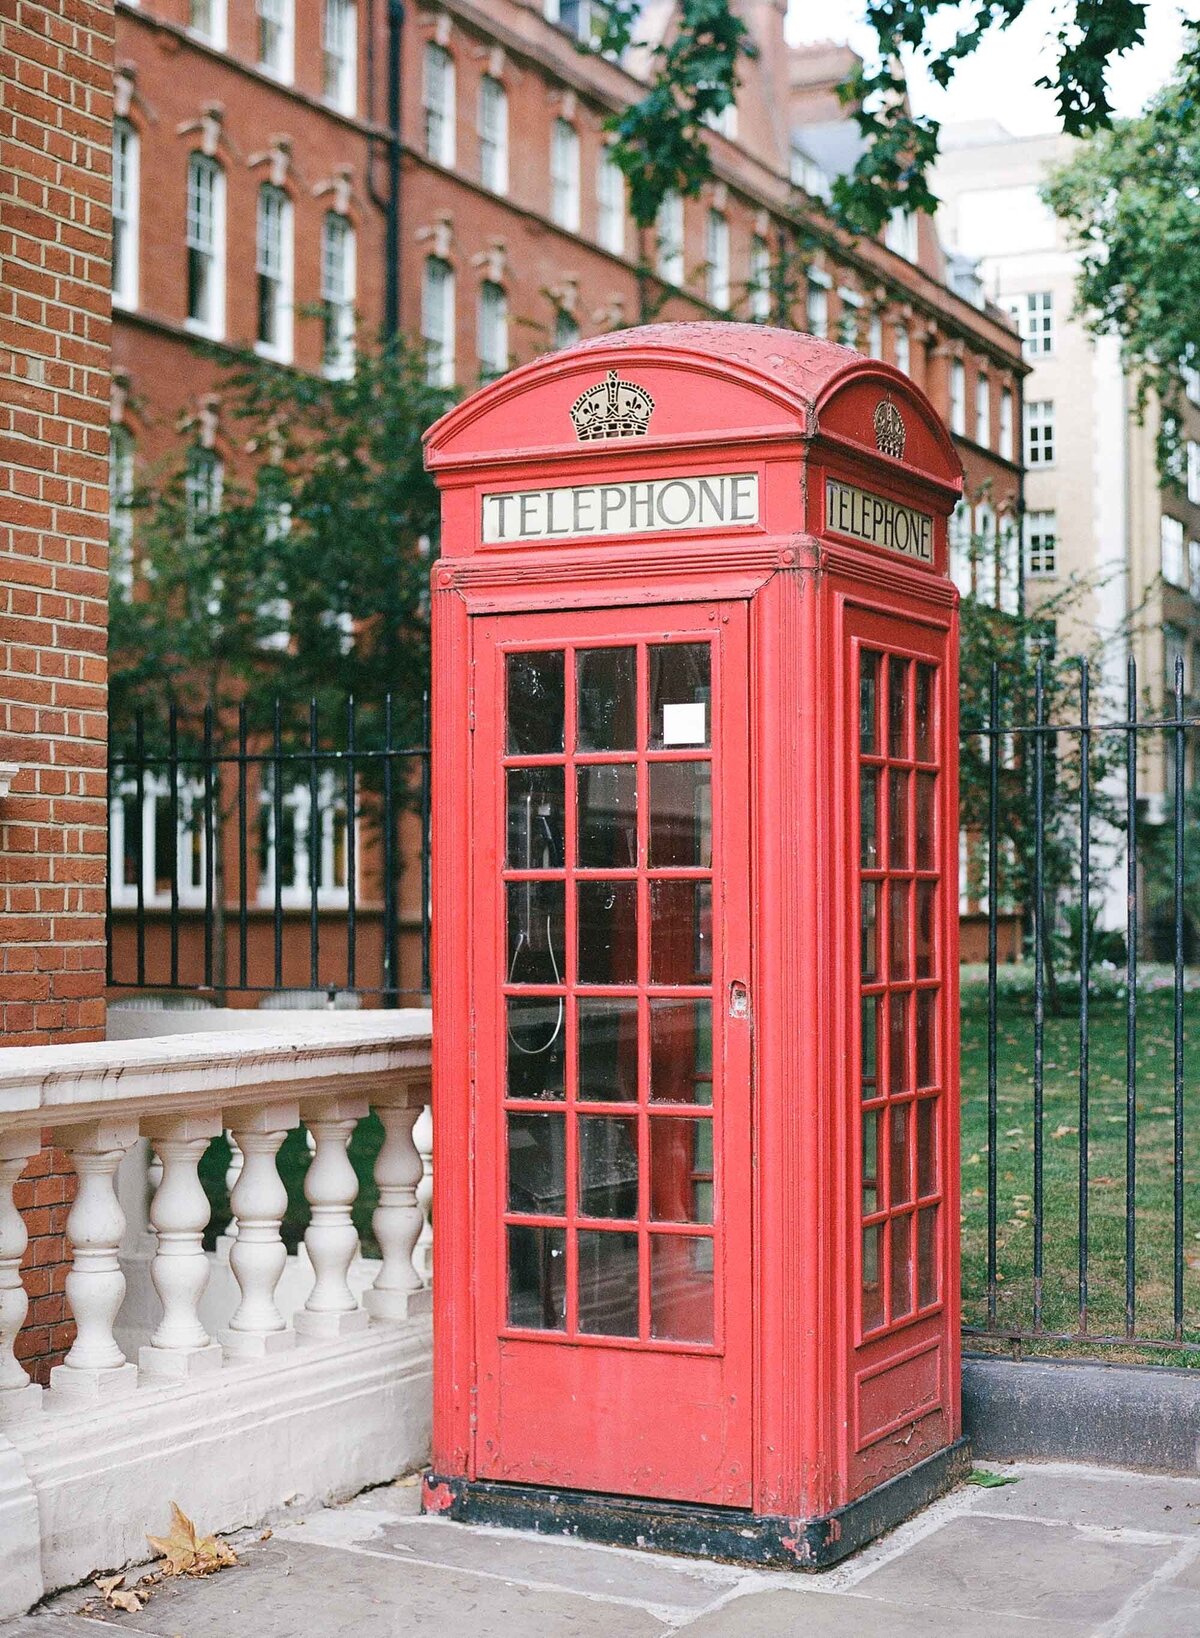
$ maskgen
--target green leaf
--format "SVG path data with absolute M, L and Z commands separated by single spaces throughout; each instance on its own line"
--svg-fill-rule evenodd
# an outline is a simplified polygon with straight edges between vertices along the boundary
M 1014 1484 L 1020 1482 L 1019 1476 L 998 1473 L 974 1467 L 963 1482 L 983 1488 L 996 1488 Z

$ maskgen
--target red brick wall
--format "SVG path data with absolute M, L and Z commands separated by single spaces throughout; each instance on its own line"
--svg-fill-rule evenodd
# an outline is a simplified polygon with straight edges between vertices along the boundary
M 111 0 L 14 0 L 5 15 L 0 130 L 0 759 L 19 766 L 10 795 L 0 800 L 0 1044 L 94 1040 L 103 1034 L 105 811 L 105 640 L 107 573 L 107 459 L 110 353 L 109 261 L 113 26 Z M 69 1339 L 62 1294 L 65 1273 L 62 1231 L 74 1180 L 61 1154 L 47 1149 L 32 1162 L 18 1187 L 31 1238 L 24 1273 L 32 1303 L 19 1350 L 41 1376 Z

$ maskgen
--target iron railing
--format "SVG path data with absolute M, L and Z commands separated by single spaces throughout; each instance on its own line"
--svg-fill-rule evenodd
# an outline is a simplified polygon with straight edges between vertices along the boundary
M 173 707 L 163 722 L 138 709 L 129 728 L 110 732 L 108 772 L 110 856 L 106 882 L 107 984 L 114 989 L 195 994 L 223 1000 L 240 991 L 245 1000 L 290 992 L 319 992 L 330 1005 L 367 1000 L 389 1007 L 420 1000 L 429 985 L 429 824 L 430 790 L 428 699 L 422 706 L 420 745 L 396 744 L 399 704 L 390 695 L 370 711 L 349 700 L 335 713 L 313 701 L 297 716 L 276 699 L 265 731 L 251 729 L 244 705 L 223 725 L 208 708 L 189 727 Z
M 1037 669 L 1032 723 L 1007 723 L 995 666 L 982 736 L 986 748 L 987 1010 L 963 1006 L 964 1328 L 969 1336 L 1002 1338 L 1016 1349 L 1039 1344 L 1200 1349 L 1200 1257 L 1188 1255 L 1200 1236 L 1195 1185 L 1186 1162 L 1185 1137 L 1199 1111 L 1185 1073 L 1185 1049 L 1200 1003 L 1184 962 L 1193 924 L 1185 887 L 1199 809 L 1189 791 L 1186 769 L 1200 719 L 1188 713 L 1181 658 L 1167 709 L 1140 715 L 1135 663 L 1128 660 L 1120 706 L 1093 716 L 1088 665 L 1081 662 L 1071 710 L 1049 719 L 1045 671 Z M 1026 947 L 1032 969 L 1028 991 L 1010 981 L 997 960 L 1003 871 L 1013 843 L 1001 830 L 1002 784 L 1015 777 L 1024 791 L 1027 807 Z M 1148 947 L 1147 907 L 1155 907 L 1157 950 Z M 985 1192 L 973 1185 L 981 1149 L 986 1162 Z M 975 1018 L 986 1018 L 981 1055 Z M 978 1144 L 981 1098 L 986 1137 Z M 1071 778 L 1059 777 L 1069 752 Z

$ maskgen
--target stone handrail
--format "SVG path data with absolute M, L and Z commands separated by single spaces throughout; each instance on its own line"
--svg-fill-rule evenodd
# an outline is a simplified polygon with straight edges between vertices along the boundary
M 415 1142 L 414 1130 L 429 1102 L 430 1014 L 415 1010 L 271 1018 L 270 1024 L 84 1045 L 13 1048 L 0 1054 L 0 1421 L 24 1417 L 44 1404 L 92 1405 L 157 1382 L 185 1379 L 288 1350 L 302 1337 L 331 1340 L 427 1312 L 427 1124 Z M 13 1350 L 28 1307 L 19 1268 L 27 1240 L 12 1188 L 47 1130 L 73 1160 L 79 1185 L 66 1225 L 72 1260 L 65 1287 L 77 1337 L 46 1392 L 30 1383 Z M 135 1363 L 125 1359 L 113 1333 L 126 1288 L 119 1255 L 125 1222 L 115 1185 L 117 1167 L 140 1135 L 148 1139 L 162 1167 L 149 1212 L 156 1239 L 150 1277 L 163 1307 L 159 1325 Z M 197 1171 L 210 1140 L 226 1128 L 243 1160 L 230 1198 L 236 1224 L 230 1258 L 241 1300 L 215 1339 L 200 1324 L 200 1306 L 212 1266 L 202 1244 L 211 1209 Z M 288 1202 L 275 1160 L 286 1133 L 303 1121 L 315 1148 L 304 1186 L 312 1217 L 304 1242 L 315 1277 L 308 1300 L 289 1326 L 274 1301 L 286 1254 L 279 1230 Z M 354 1126 L 373 1108 L 386 1130 L 374 1173 L 380 1193 L 372 1224 L 383 1257 L 374 1283 L 360 1306 L 346 1278 L 359 1244 L 350 1213 L 359 1187 L 346 1151 Z

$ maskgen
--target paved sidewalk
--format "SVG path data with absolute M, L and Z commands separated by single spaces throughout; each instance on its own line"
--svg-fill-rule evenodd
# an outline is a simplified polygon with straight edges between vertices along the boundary
M 420 1630 L 450 1638 L 649 1638 L 680 1632 L 690 1638 L 1192 1638 L 1200 1633 L 1200 1480 L 1170 1479 L 1081 1467 L 1021 1464 L 1002 1470 L 1019 1481 L 999 1488 L 963 1487 L 851 1561 L 820 1577 L 757 1572 L 416 1517 L 417 1486 L 406 1481 L 278 1525 L 265 1543 L 255 1531 L 234 1539 L 242 1563 L 207 1579 L 161 1584 L 139 1614 L 79 1613 L 87 1590 L 64 1594 L 38 1614 L 0 1625 L 0 1638 L 98 1638 L 102 1626 L 116 1625 L 153 1638 L 402 1638 Z

